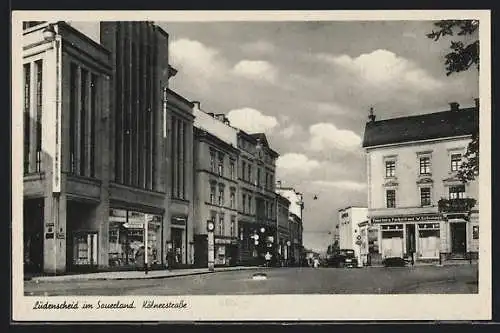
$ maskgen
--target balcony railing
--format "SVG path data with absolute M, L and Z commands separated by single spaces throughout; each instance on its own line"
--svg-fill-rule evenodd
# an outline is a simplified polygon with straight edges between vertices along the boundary
M 444 213 L 469 213 L 476 203 L 476 200 L 472 198 L 459 198 L 455 199 L 442 199 L 438 201 L 438 206 L 439 212 Z

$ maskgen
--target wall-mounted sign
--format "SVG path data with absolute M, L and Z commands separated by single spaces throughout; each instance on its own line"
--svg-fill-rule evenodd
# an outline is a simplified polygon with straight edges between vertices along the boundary
M 437 215 L 424 215 L 402 216 L 380 217 L 376 217 L 372 218 L 372 222 L 375 223 L 393 223 L 408 222 L 429 221 L 439 221 L 443 218 L 441 216 L 436 214 Z

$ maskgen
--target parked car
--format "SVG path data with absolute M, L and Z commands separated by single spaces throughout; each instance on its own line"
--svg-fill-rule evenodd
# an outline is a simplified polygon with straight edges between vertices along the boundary
M 333 252 L 327 259 L 329 268 L 330 267 L 337 267 L 341 268 L 346 267 L 358 267 L 358 259 L 356 258 L 354 250 L 350 249 L 341 249 Z

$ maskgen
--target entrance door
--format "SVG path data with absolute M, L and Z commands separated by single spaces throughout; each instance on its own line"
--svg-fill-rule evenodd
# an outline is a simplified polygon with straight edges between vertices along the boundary
M 23 214 L 24 258 L 24 271 L 28 273 L 38 273 L 43 271 L 43 253 L 44 252 L 43 245 L 43 213 L 44 215 L 43 199 L 36 199 L 34 200 L 25 200 L 23 204 L 24 205 Z
M 177 228 L 172 228 L 171 231 L 172 248 L 174 257 L 174 265 L 177 264 L 182 264 L 183 252 L 183 229 Z
M 463 254 L 465 254 L 466 250 L 466 223 L 450 223 L 451 233 L 452 249 L 452 253 Z
M 409 255 L 414 252 L 415 252 L 416 246 L 416 234 L 415 224 L 407 224 L 406 227 L 406 253 Z

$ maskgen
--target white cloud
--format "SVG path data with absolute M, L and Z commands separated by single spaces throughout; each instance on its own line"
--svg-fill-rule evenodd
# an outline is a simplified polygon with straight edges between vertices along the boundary
M 170 45 L 170 54 L 173 66 L 192 75 L 200 75 L 206 77 L 215 77 L 220 76 L 223 72 L 227 70 L 226 66 L 217 49 L 209 47 L 198 41 L 187 39 L 179 39 L 173 41 Z
M 354 58 L 348 55 L 335 56 L 330 54 L 319 54 L 315 57 L 320 60 L 331 64 L 338 68 L 345 70 L 349 75 L 354 75 L 372 85 L 380 87 L 383 86 L 397 87 L 406 86 L 416 87 L 420 90 L 431 90 L 442 87 L 443 83 L 433 77 L 427 72 L 419 67 L 413 62 L 390 51 L 382 49 L 378 49 L 370 53 L 362 54 Z
M 264 114 L 260 111 L 252 108 L 242 108 L 240 109 L 235 109 L 228 112 L 227 116 L 230 121 L 232 126 L 239 128 L 245 131 L 250 133 L 263 132 L 268 132 L 272 130 L 279 125 L 278 120 L 272 116 L 268 116 Z
M 276 163 L 277 169 L 277 174 L 283 174 L 300 172 L 301 173 L 309 173 L 316 168 L 320 167 L 321 163 L 316 160 L 309 159 L 306 155 L 297 153 L 288 153 L 283 155 L 278 158 Z
M 311 150 L 316 151 L 328 150 L 335 148 L 347 151 L 353 151 L 360 147 L 361 139 L 357 134 L 350 130 L 338 129 L 333 123 L 316 123 L 318 124 L 311 125 L 309 129 L 310 135 L 310 139 L 308 146 Z
M 366 183 L 359 182 L 346 180 L 342 181 L 333 181 L 315 180 L 317 181 L 312 181 L 312 184 L 320 187 L 344 189 L 345 190 L 360 191 L 364 191 L 367 187 Z
M 316 109 L 319 113 L 327 115 L 345 115 L 350 113 L 350 109 L 348 108 L 335 103 L 317 102 L 312 105 L 312 107 Z
M 286 139 L 289 139 L 298 134 L 302 133 L 302 127 L 299 125 L 292 124 L 282 129 L 279 133 L 282 136 Z
M 257 60 L 240 60 L 233 68 L 233 74 L 249 79 L 258 80 L 262 80 L 270 82 L 275 82 L 277 75 L 277 71 L 275 67 L 267 61 Z
M 266 54 L 273 53 L 275 50 L 275 46 L 271 43 L 267 41 L 259 40 L 260 41 L 256 41 L 244 44 L 242 46 L 243 51 L 251 53 Z

